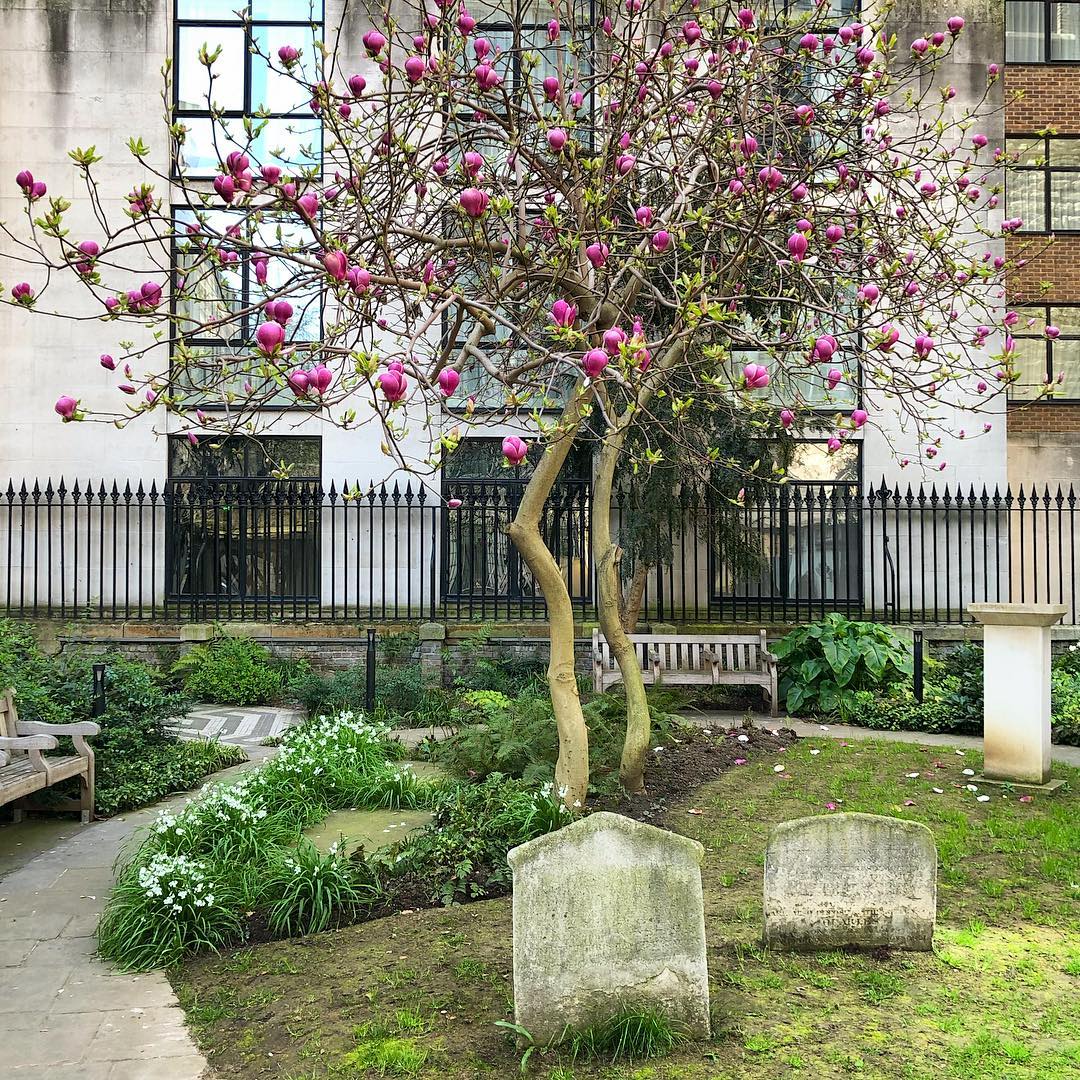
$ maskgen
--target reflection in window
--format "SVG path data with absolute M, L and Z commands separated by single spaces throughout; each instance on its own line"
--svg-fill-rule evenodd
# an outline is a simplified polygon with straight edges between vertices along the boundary
M 1047 0 L 1006 0 L 1006 61 L 1012 63 L 1033 63 L 1080 61 L 1080 4 L 1072 0 L 1060 3 Z
M 1042 390 L 1049 382 L 1055 399 L 1080 399 L 1080 305 L 1029 305 L 1015 308 L 1021 319 L 1011 332 L 1014 342 L 1014 366 L 1020 378 L 1008 388 L 1012 400 L 1028 400 L 1042 396 Z M 1048 339 L 1044 332 L 1045 326 L 1056 326 L 1061 333 L 1055 340 Z
M 309 87 L 318 81 L 316 40 L 323 19 L 322 0 L 200 0 L 177 0 L 177 50 L 174 59 L 175 104 L 178 118 L 187 132 L 177 147 L 175 167 L 190 177 L 213 176 L 232 150 L 247 152 L 254 165 L 273 164 L 286 168 L 310 168 L 322 159 L 322 126 L 311 112 Z M 300 60 L 288 75 L 277 58 L 278 48 L 288 43 L 301 50 Z M 199 60 L 204 46 L 210 54 L 221 51 L 210 69 Z M 244 117 L 250 118 L 251 130 L 245 130 Z M 215 123 L 211 118 L 211 110 L 219 114 Z
M 255 372 L 261 365 L 252 345 L 257 324 L 262 321 L 261 304 L 269 297 L 285 290 L 295 313 L 286 325 L 286 344 L 300 344 L 321 339 L 323 294 L 317 274 L 302 274 L 290 260 L 274 257 L 273 252 L 303 242 L 302 225 L 293 219 L 264 218 L 233 248 L 226 238 L 231 226 L 251 227 L 253 219 L 236 210 L 193 210 L 175 209 L 176 230 L 174 264 L 185 279 L 184 290 L 177 299 L 172 349 L 174 386 L 179 392 L 197 395 L 203 408 L 222 407 L 227 394 L 243 395 L 249 392 L 265 405 L 295 405 L 295 396 L 283 391 L 267 400 L 268 383 Z M 259 284 L 250 255 L 252 248 L 266 255 L 266 282 Z M 207 256 L 208 249 L 236 256 L 233 262 Z
M 321 443 L 318 437 L 284 437 L 204 439 L 193 448 L 183 436 L 169 439 L 169 478 L 166 503 L 166 581 L 170 600 L 204 604 L 318 601 L 320 589 Z M 291 468 L 290 479 L 275 479 L 276 470 Z
M 1026 135 L 1007 137 L 1007 153 L 1016 156 L 1015 164 L 1008 172 L 1006 180 L 1007 214 L 1023 220 L 1022 232 L 1080 231 L 1080 138 Z

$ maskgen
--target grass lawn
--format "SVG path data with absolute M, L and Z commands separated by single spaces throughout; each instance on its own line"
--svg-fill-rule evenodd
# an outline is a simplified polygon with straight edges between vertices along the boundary
M 645 1062 L 588 1063 L 551 1051 L 533 1053 L 527 1073 L 542 1080 L 694 1080 L 857 1077 L 897 1080 L 1064 1080 L 1080 1077 L 1080 770 L 1056 769 L 1072 786 L 1059 794 L 1021 803 L 1016 793 L 986 788 L 991 800 L 979 803 L 964 769 L 980 770 L 978 754 L 882 742 L 845 745 L 824 738 L 803 740 L 785 752 L 752 757 L 671 810 L 666 824 L 705 844 L 704 879 L 714 1038 Z M 516 1076 L 521 1053 L 495 1022 L 512 1018 L 510 902 L 503 898 L 455 908 L 408 913 L 305 939 L 281 941 L 191 961 L 171 975 L 196 1035 L 222 1078 L 420 1077 L 424 1080 Z M 890 814 L 924 822 L 935 832 L 939 854 L 939 919 L 935 954 L 781 954 L 760 946 L 762 861 L 768 828 L 784 819 L 829 812 L 829 802 L 841 810 Z

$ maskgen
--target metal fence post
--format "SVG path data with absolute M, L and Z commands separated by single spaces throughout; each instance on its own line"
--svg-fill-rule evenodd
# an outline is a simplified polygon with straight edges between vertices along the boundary
M 916 701 L 921 704 L 924 697 L 923 664 L 924 654 L 924 636 L 922 630 L 914 630 L 913 635 L 913 691 Z
M 369 719 L 374 712 L 375 706 L 375 676 L 376 654 L 376 629 L 372 627 L 367 628 L 366 674 L 365 707 Z

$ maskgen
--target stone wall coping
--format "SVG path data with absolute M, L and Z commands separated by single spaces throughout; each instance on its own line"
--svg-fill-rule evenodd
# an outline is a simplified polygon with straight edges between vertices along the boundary
M 968 605 L 967 611 L 977 620 L 985 625 L 1044 626 L 1050 626 L 1060 621 L 1069 610 L 1065 604 L 991 603 L 976 603 Z
M 703 862 L 704 848 L 699 842 L 688 837 L 611 812 L 599 811 L 588 815 L 560 829 L 542 836 L 511 849 L 507 856 L 508 863 L 514 870 L 550 850 L 577 839 L 583 839 L 591 834 L 607 831 L 620 832 L 638 841 L 645 840 L 669 849 L 680 849 L 699 866 Z

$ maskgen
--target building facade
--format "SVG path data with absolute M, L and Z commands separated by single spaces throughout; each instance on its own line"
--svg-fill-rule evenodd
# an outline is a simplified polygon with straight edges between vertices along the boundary
M 266 411 L 262 435 L 274 458 L 295 465 L 290 481 L 275 481 L 239 440 L 211 453 L 191 450 L 179 431 L 143 420 L 121 431 L 104 424 L 59 424 L 52 408 L 59 389 L 94 404 L 114 396 L 116 379 L 97 359 L 117 349 L 116 330 L 58 280 L 51 299 L 85 317 L 61 321 L 0 307 L 0 476 L 0 606 L 13 613 L 105 618 L 426 619 L 540 618 L 544 611 L 530 577 L 504 534 L 524 479 L 499 467 L 498 442 L 511 429 L 492 424 L 443 472 L 418 480 L 393 474 L 375 430 L 342 431 L 288 405 Z M 986 133 L 1024 154 L 1029 167 L 1007 192 L 1008 213 L 1025 217 L 1025 237 L 1053 230 L 1056 239 L 1011 283 L 1012 299 L 1063 330 L 1054 343 L 1017 331 L 1033 384 L 1064 372 L 1064 385 L 1051 399 L 1025 405 L 1022 386 L 979 438 L 946 440 L 943 471 L 928 475 L 900 467 L 896 447 L 911 435 L 885 411 L 838 455 L 809 435 L 797 449 L 790 486 L 747 505 L 744 526 L 762 545 L 761 572 L 736 571 L 710 543 L 709 507 L 675 507 L 664 563 L 649 577 L 643 614 L 658 620 L 800 619 L 832 608 L 904 621 L 956 621 L 967 601 L 1041 590 L 1072 594 L 1059 532 L 1072 530 L 1072 502 L 1042 514 L 1017 496 L 1019 487 L 1074 479 L 1073 433 L 1080 427 L 1080 370 L 1080 239 L 1080 200 L 1070 182 L 1080 171 L 1079 122 L 1069 107 L 1080 94 L 1080 74 L 1069 35 L 1071 4 L 968 0 L 966 29 L 947 68 L 961 107 L 982 93 L 988 59 L 1007 59 L 1005 91 L 1027 90 Z M 71 226 L 93 235 L 94 223 L 70 149 L 94 145 L 104 159 L 96 170 L 107 214 L 121 214 L 135 185 L 149 180 L 127 150 L 129 138 L 142 138 L 153 169 L 168 176 L 173 166 L 164 112 L 171 103 L 188 130 L 183 165 L 212 178 L 221 151 L 211 143 L 198 49 L 205 41 L 222 47 L 217 103 L 235 118 L 267 104 L 265 144 L 318 155 L 320 133 L 308 107 L 260 66 L 234 13 L 240 0 L 0 0 L 5 32 L 0 54 L 0 219 L 15 222 L 27 206 L 12 178 L 26 168 L 73 203 Z M 246 9 L 261 52 L 314 30 L 338 41 L 345 65 L 369 78 L 377 74 L 360 43 L 371 17 L 361 6 L 303 0 L 249 0 Z M 546 526 L 583 619 L 592 611 L 593 589 L 588 545 L 589 461 L 575 457 L 550 507 Z M 897 34 L 914 38 L 939 14 L 911 1 L 897 8 Z M 1036 549 L 1054 566 L 1039 583 L 1026 578 L 1027 554 Z M 317 337 L 322 302 L 313 295 L 303 320 Z M 244 302 L 252 285 L 245 268 L 230 285 Z M 432 454 L 430 435 L 408 448 L 419 460 Z M 633 492 L 625 494 L 621 514 L 633 514 Z

